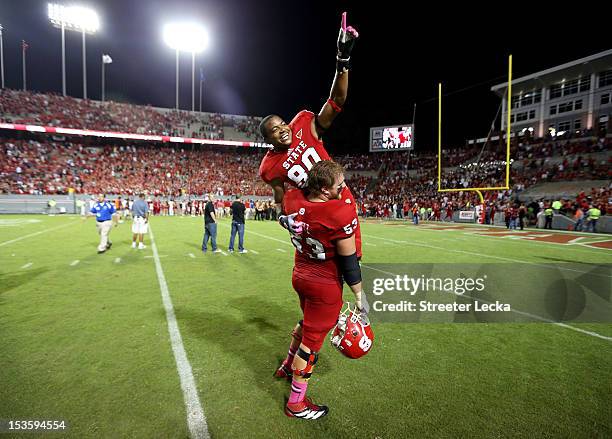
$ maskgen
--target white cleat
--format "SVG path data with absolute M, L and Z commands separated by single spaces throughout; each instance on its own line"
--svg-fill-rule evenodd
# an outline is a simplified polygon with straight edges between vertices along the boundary
M 315 420 L 323 417 L 327 415 L 329 411 L 328 407 L 326 406 L 314 404 L 309 398 L 304 398 L 304 400 L 300 402 L 292 404 L 288 402 L 285 408 L 285 414 L 289 417 L 294 417 L 307 420 Z

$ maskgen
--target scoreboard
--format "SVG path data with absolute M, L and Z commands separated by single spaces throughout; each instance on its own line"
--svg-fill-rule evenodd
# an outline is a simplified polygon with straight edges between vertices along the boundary
M 380 127 L 374 127 L 370 128 L 370 152 L 394 151 L 411 150 L 414 145 L 414 125 L 410 124 L 404 124 L 404 125 Z

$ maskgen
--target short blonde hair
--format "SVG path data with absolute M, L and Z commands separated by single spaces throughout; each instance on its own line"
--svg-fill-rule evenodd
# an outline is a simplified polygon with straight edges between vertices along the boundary
M 334 184 L 336 177 L 344 174 L 344 167 L 336 162 L 329 160 L 323 160 L 314 165 L 309 172 L 307 182 L 305 188 L 307 192 L 316 194 L 321 193 L 323 188 L 331 188 Z

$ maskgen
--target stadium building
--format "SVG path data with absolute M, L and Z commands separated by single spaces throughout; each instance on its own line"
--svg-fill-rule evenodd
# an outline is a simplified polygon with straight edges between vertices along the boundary
M 612 112 L 612 49 L 512 80 L 512 102 L 511 123 L 513 132 L 520 132 L 526 129 L 532 132 L 534 136 L 541 138 L 550 133 L 554 135 L 573 130 L 592 130 L 596 133 L 603 131 L 608 134 L 612 126 L 610 121 Z M 506 82 L 492 86 L 491 90 L 503 99 L 503 115 L 501 119 L 501 130 L 504 131 L 507 119 L 506 89 L 508 84 Z

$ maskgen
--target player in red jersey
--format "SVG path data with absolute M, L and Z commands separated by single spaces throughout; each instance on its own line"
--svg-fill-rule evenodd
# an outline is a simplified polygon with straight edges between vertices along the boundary
M 441 221 L 441 208 L 440 206 L 436 201 L 433 206 L 434 218 L 435 221 Z
M 452 222 L 453 212 L 452 204 L 449 200 L 446 211 L 446 216 L 445 220 L 448 220 Z
M 355 296 L 357 308 L 367 314 L 368 307 L 361 285 L 361 273 L 356 253 L 355 234 L 358 224 L 355 207 L 351 199 L 341 197 L 345 186 L 342 166 L 332 161 L 322 161 L 312 166 L 308 181 L 303 190 L 295 189 L 285 192 L 282 211 L 286 214 L 297 213 L 296 220 L 303 227 L 300 233 L 292 233 L 292 242 L 296 248 L 292 284 L 299 297 L 303 318 L 292 334 L 293 338 L 286 358 L 276 373 L 277 378 L 292 378 L 291 392 L 285 411 L 288 416 L 304 419 L 317 419 L 327 414 L 328 407 L 314 404 L 305 396 L 309 379 L 326 335 L 336 324 L 343 303 L 342 296 L 343 281 L 347 282 Z
M 288 125 L 280 116 L 272 114 L 263 119 L 259 127 L 262 137 L 274 147 L 265 156 L 260 164 L 259 173 L 261 178 L 272 187 L 278 215 L 280 215 L 282 202 L 285 191 L 285 183 L 300 188 L 305 186 L 310 170 L 314 164 L 322 160 L 332 160 L 323 144 L 322 136 L 342 109 L 347 96 L 350 55 L 358 35 L 357 31 L 350 26 L 346 27 L 344 14 L 337 42 L 337 67 L 329 98 L 321 109 L 318 115 L 306 110 L 300 111 Z M 278 221 L 286 228 L 292 227 L 292 217 L 280 216 Z M 361 257 L 361 232 L 359 226 L 356 233 L 358 257 Z M 357 206 L 353 195 L 348 188 L 344 190 L 343 197 L 351 199 L 353 206 Z

